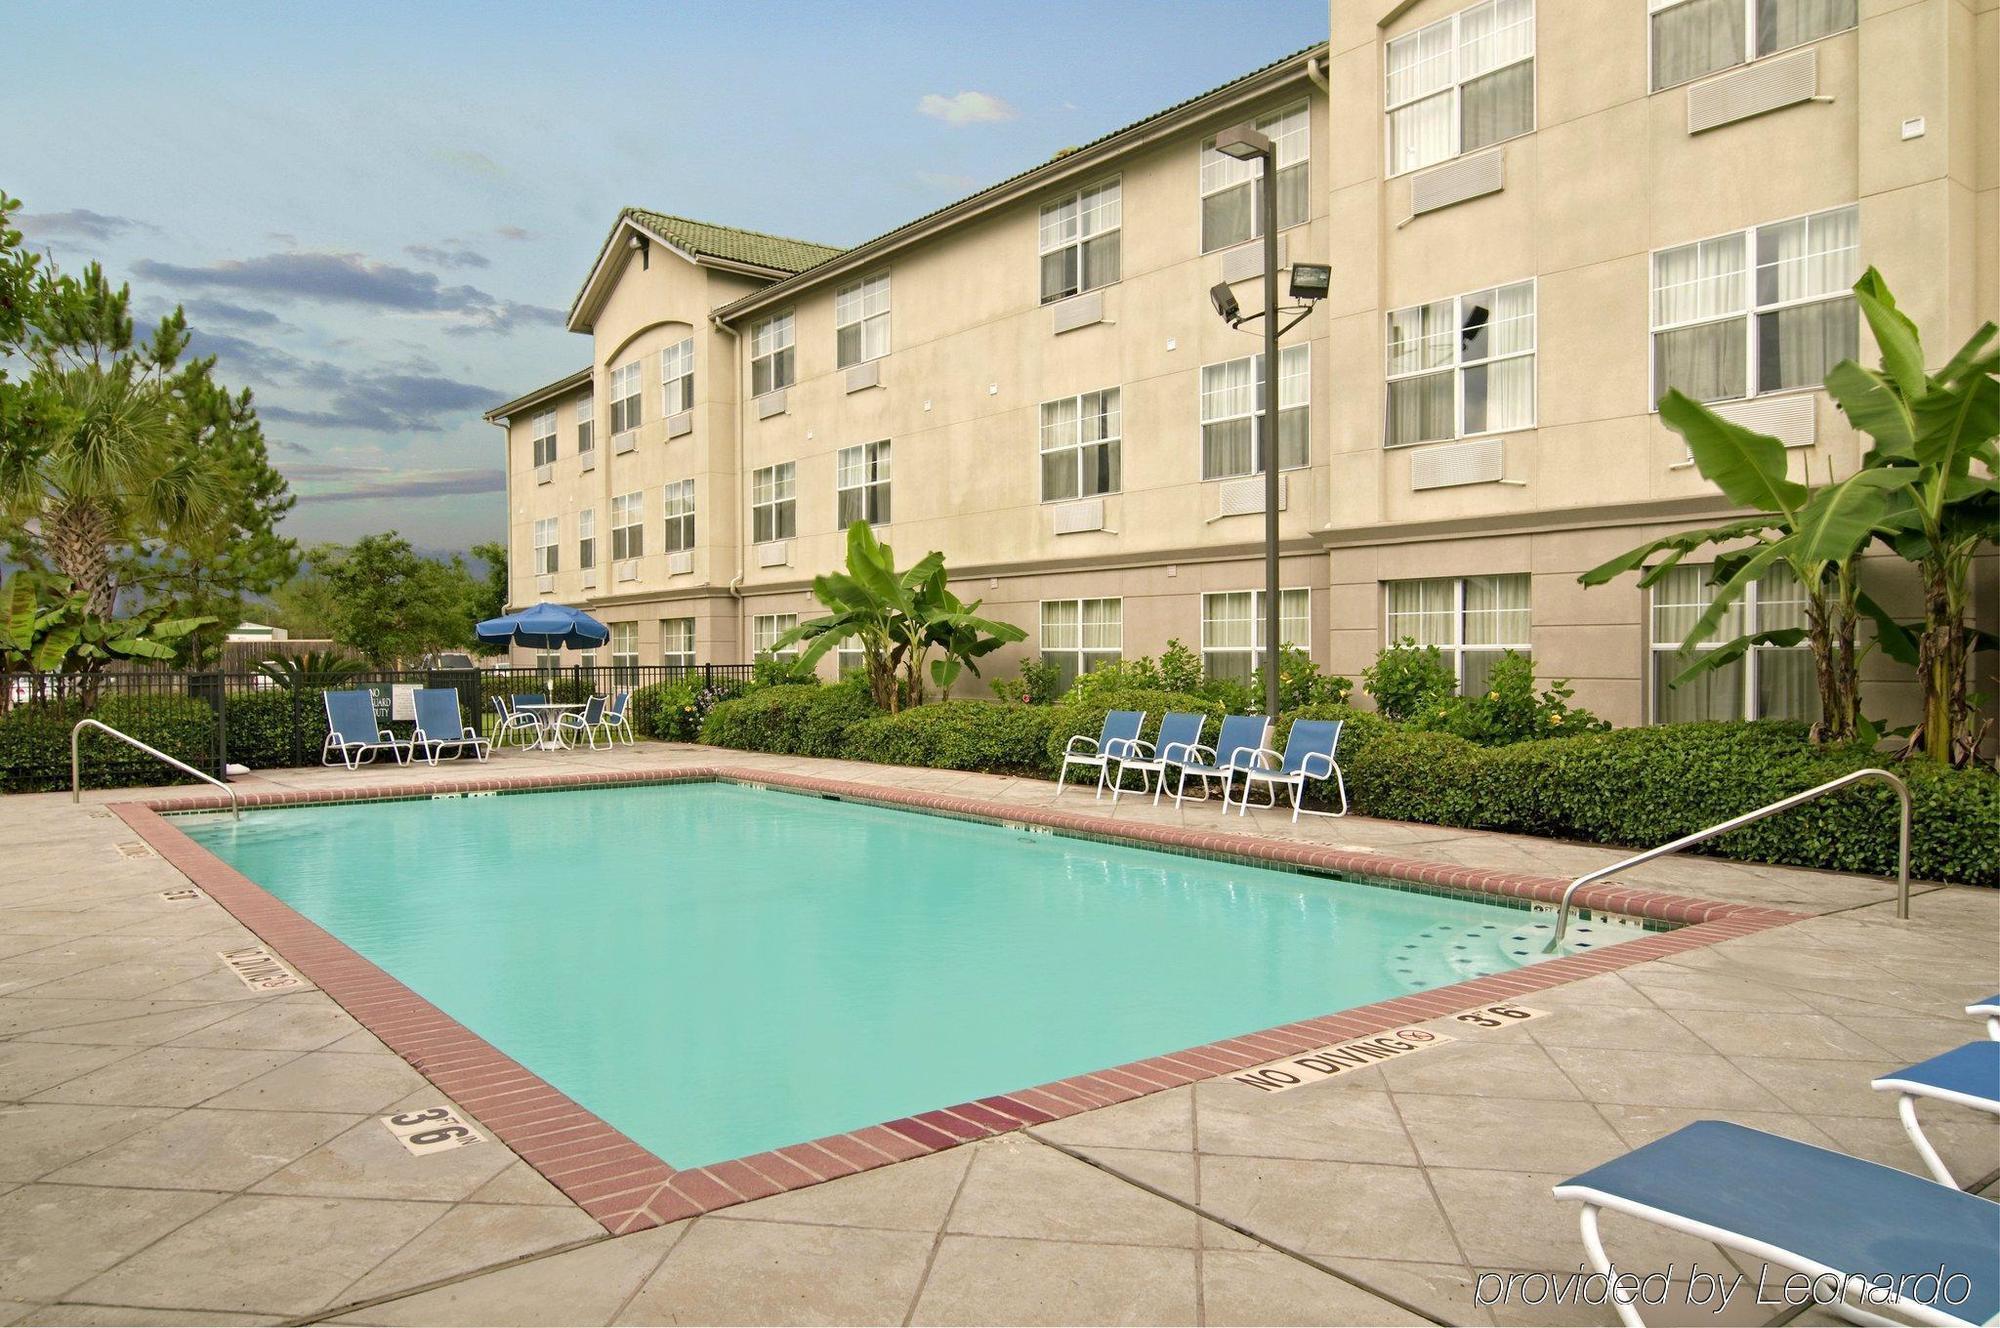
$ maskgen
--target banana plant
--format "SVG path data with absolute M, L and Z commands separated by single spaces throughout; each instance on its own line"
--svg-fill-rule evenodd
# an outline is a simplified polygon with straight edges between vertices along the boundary
M 813 594 L 830 613 L 797 625 L 774 643 L 773 650 L 804 642 L 799 662 L 808 666 L 844 641 L 859 642 L 871 693 L 878 707 L 892 713 L 924 701 L 926 675 L 945 693 L 964 670 L 978 675 L 976 660 L 1005 644 L 1026 639 L 1022 628 L 978 616 L 979 600 L 966 604 L 948 589 L 943 553 L 934 551 L 906 570 L 897 571 L 893 550 L 878 540 L 868 523 L 858 521 L 849 526 L 845 571 L 815 576 Z M 931 652 L 940 650 L 943 657 L 930 660 Z
M 192 633 L 216 620 L 208 617 L 169 619 L 157 608 L 119 619 L 103 618 L 89 611 L 89 598 L 63 576 L 19 570 L 0 588 L 0 672 L 36 675 L 96 673 L 115 660 L 171 660 L 177 655 L 179 643 Z

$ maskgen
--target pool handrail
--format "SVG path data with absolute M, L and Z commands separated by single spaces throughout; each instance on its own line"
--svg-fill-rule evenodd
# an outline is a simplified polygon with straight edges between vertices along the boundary
M 1564 937 L 1574 895 L 1583 886 L 1761 820 L 1856 783 L 1869 779 L 1881 779 L 1891 784 L 1899 799 L 1897 891 L 1897 919 L 1909 919 L 1909 872 L 1912 807 L 1908 785 L 1902 778 L 1883 768 L 1870 767 L 1853 772 L 1575 878 L 1563 891 L 1552 937 L 1543 952 L 1554 953 Z
M 233 818 L 240 820 L 240 808 L 236 792 L 230 785 L 95 719 L 85 718 L 74 724 L 71 735 L 72 775 L 72 803 L 80 803 L 80 734 L 86 727 L 98 730 L 169 765 L 223 790 L 228 797 Z

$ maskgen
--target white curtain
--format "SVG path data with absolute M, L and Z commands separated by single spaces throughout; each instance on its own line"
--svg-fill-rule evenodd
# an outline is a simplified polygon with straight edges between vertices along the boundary
M 1456 618 L 1455 585 L 1450 579 L 1387 582 L 1387 636 L 1390 644 L 1408 638 L 1419 644 L 1453 649 L 1459 644 Z
M 1445 159 L 1453 153 L 1453 24 L 1448 20 L 1427 27 L 1390 43 L 1387 52 L 1387 104 L 1390 108 L 1390 172 L 1399 173 Z
M 1758 54 L 1763 55 L 1788 48 L 1857 25 L 1857 0 L 1758 0 Z
M 1708 319 L 1727 319 L 1700 326 L 1685 326 L 1655 333 L 1656 387 L 1662 396 L 1672 386 L 1703 402 L 1747 396 L 1746 326 L 1737 316 L 1747 309 L 1748 291 L 1744 237 L 1738 234 L 1661 251 L 1655 255 L 1653 273 L 1653 314 L 1656 328 Z
M 1745 61 L 1745 6 L 1741 0 L 1686 0 L 1663 7 L 1655 0 L 1652 22 L 1652 87 L 1657 90 L 1684 83 Z
M 1077 466 L 1074 446 L 1076 438 L 1078 402 L 1075 397 L 1042 403 L 1040 439 L 1042 468 L 1042 495 L 1044 500 L 1077 498 Z
M 1520 283 L 1493 291 L 1480 292 L 1461 299 L 1460 357 L 1466 364 L 1463 374 L 1463 430 L 1466 435 L 1525 427 L 1533 423 L 1535 412 L 1535 289 L 1532 283 Z
M 1858 209 L 1849 207 L 1760 228 L 1757 233 L 1757 295 L 1760 306 L 1847 292 L 1859 275 Z
M 1080 631 L 1081 648 L 1088 654 L 1116 658 L 1122 644 L 1122 600 L 1115 598 L 1082 600 Z

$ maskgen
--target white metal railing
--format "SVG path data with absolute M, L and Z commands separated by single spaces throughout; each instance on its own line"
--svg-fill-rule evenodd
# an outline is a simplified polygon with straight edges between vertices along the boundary
M 86 728 L 96 729 L 169 765 L 223 790 L 228 796 L 233 817 L 240 820 L 240 809 L 237 794 L 228 784 L 99 721 L 86 718 L 74 724 L 71 735 L 72 803 L 80 802 L 80 734 Z
M 1895 789 L 1900 804 L 1897 880 L 1897 918 L 1909 918 L 1909 870 L 1911 827 L 1911 799 L 1907 784 L 1901 777 L 1879 767 L 1856 771 L 1576 878 L 1566 888 L 1561 899 L 1553 935 L 1544 952 L 1554 953 L 1564 936 L 1574 896 L 1581 887 L 1795 807 L 1842 788 L 1869 779 L 1882 779 Z

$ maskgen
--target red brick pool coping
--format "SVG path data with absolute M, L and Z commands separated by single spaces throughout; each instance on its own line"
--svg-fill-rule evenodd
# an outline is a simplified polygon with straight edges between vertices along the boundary
M 676 1170 L 191 840 L 161 814 L 227 809 L 226 796 L 190 794 L 111 804 L 112 811 L 153 849 L 613 1234 L 635 1231 L 1225 1074 L 1336 1042 L 1493 1003 L 1795 921 L 1804 915 L 1623 887 L 1587 887 L 1577 895 L 1578 907 L 1677 924 L 1678 928 L 1501 974 L 1487 976 L 709 1166 Z M 1447 865 L 1232 833 L 1133 823 L 1047 806 L 1021 805 L 761 770 L 708 766 L 649 771 L 579 773 L 520 779 L 472 776 L 382 786 L 239 794 L 244 808 L 418 798 L 437 794 L 725 780 L 1059 831 L 1185 852 L 1398 880 L 1438 888 L 1553 903 L 1568 884 L 1563 879 Z

